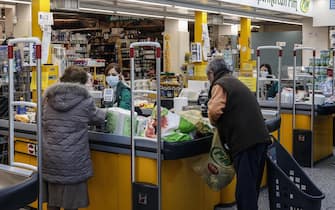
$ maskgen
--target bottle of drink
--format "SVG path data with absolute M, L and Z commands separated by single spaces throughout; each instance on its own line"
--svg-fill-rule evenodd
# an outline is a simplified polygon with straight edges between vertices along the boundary
M 26 107 L 23 105 L 19 105 L 17 108 L 17 114 L 26 114 Z M 20 101 L 24 101 L 23 97 L 20 97 Z

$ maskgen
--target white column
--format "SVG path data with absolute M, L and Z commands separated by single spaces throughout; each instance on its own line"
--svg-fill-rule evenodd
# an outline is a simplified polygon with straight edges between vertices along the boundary
M 181 72 L 180 68 L 184 62 L 184 59 L 185 53 L 189 52 L 190 44 L 189 34 L 188 29 L 188 23 L 186 20 L 182 20 L 166 19 L 165 22 L 165 30 L 164 34 L 167 34 L 169 37 L 169 49 L 170 47 L 169 55 L 170 67 L 169 71 L 172 72 L 179 73 Z M 163 62 L 167 62 L 166 58 Z M 166 71 L 166 69 L 163 70 Z M 164 48 L 166 47 L 165 45 Z
M 303 33 L 302 42 L 303 46 L 309 47 L 313 47 L 315 48 L 317 53 L 316 56 L 319 57 L 319 54 L 320 50 L 326 50 L 329 48 L 328 41 L 329 43 L 329 38 L 328 27 L 313 27 L 313 22 L 312 18 L 307 18 L 303 20 L 303 27 L 302 29 Z M 302 63 L 305 67 L 309 65 L 309 60 L 312 56 L 311 52 L 305 51 L 303 53 L 302 59 Z
M 31 21 L 31 7 L 30 5 L 18 4 L 16 6 L 16 16 L 17 22 L 14 26 L 14 37 L 30 37 L 31 35 L 32 22 Z
M 6 8 L 5 11 L 5 17 L 6 15 L 5 24 L 5 29 L 6 37 L 12 36 L 13 34 L 13 12 L 14 12 L 12 8 Z

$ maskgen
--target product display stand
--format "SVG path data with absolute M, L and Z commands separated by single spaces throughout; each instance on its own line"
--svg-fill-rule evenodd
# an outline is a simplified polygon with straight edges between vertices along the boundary
M 310 161 L 310 165 L 303 160 L 304 159 L 302 154 L 298 156 L 302 156 L 300 157 L 296 156 L 295 157 L 300 164 L 304 166 L 308 166 L 313 167 L 314 160 L 313 159 L 313 132 L 314 128 L 315 108 L 315 61 L 316 53 L 315 48 L 307 47 L 295 47 L 293 51 L 294 58 L 293 79 L 293 112 L 292 121 L 293 129 L 293 133 L 296 133 L 296 137 L 293 134 L 293 138 L 299 138 L 297 139 L 293 139 L 294 143 L 292 144 L 297 146 L 296 147 L 294 145 L 293 150 L 293 154 L 295 155 L 295 150 L 297 153 L 298 149 L 297 147 L 298 143 L 298 142 L 305 143 L 305 146 L 308 146 L 310 149 L 310 154 L 311 156 Z M 311 96 L 312 98 L 311 109 L 310 118 L 311 116 L 310 123 L 310 131 L 300 131 L 296 130 L 296 104 L 297 106 L 296 99 L 296 79 L 297 57 L 297 53 L 295 53 L 299 50 L 306 51 L 312 51 L 313 53 L 312 79 L 312 92 Z
M 276 81 L 278 86 L 278 90 L 277 109 L 277 118 L 280 118 L 281 106 L 281 76 L 282 56 L 282 48 L 278 46 L 259 46 L 257 49 L 257 68 L 256 72 L 257 74 L 256 79 L 257 77 L 256 83 L 256 87 L 257 101 L 260 102 L 260 91 L 259 93 L 260 85 L 260 80 L 259 76 L 260 71 L 261 53 L 262 50 L 278 50 L 278 77 L 277 79 L 269 78 L 262 78 L 262 80 Z M 278 141 L 280 141 L 280 127 L 278 130 Z
M 160 81 L 160 75 L 161 53 L 161 48 L 159 43 L 155 42 L 135 42 L 130 45 L 130 51 L 129 51 L 131 66 L 131 70 L 130 74 L 131 78 L 131 140 L 131 171 L 132 193 L 132 210 L 161 210 L 161 155 L 162 146 L 161 145 L 161 104 Z M 135 48 L 139 47 L 155 47 L 156 68 L 156 72 L 157 94 L 156 98 L 157 124 L 156 130 L 157 142 L 157 151 L 156 155 L 157 167 L 156 166 L 157 174 L 157 184 L 138 182 L 136 180 L 136 144 L 134 136 L 135 136 L 135 125 L 136 121 L 134 111 L 135 113 L 134 100 L 134 95 L 135 65 Z

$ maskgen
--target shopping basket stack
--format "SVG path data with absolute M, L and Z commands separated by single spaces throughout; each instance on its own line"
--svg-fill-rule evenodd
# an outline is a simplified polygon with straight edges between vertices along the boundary
M 309 178 L 296 161 L 275 139 L 273 143 L 269 148 L 267 155 L 268 179 L 268 183 L 270 206 L 270 210 L 321 210 L 321 201 L 326 197 Z

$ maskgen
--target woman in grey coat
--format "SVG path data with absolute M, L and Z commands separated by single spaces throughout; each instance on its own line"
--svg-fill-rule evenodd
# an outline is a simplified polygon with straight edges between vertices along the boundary
M 63 208 L 66 210 L 70 210 L 87 207 L 89 203 L 87 185 L 87 181 L 93 174 L 88 135 L 88 125 L 92 123 L 96 124 L 100 124 L 104 123 L 106 115 L 104 111 L 97 108 L 93 99 L 85 87 L 87 80 L 87 73 L 82 69 L 78 67 L 70 67 L 65 70 L 64 74 L 60 79 L 61 82 L 49 87 L 45 92 L 43 104 L 43 164 L 42 168 L 43 178 L 46 184 L 45 202 L 48 202 L 48 210 L 59 210 Z

